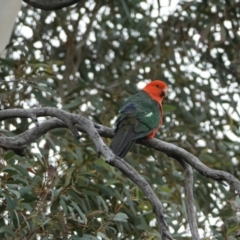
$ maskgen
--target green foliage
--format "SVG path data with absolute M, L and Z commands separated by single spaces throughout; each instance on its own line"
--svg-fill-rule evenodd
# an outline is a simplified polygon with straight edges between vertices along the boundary
M 169 12 L 161 5 L 164 1 L 147 2 L 138 0 L 115 1 L 80 1 L 77 5 L 57 11 L 40 11 L 23 4 L 5 59 L 1 58 L 0 85 L 0 109 L 15 108 L 32 108 L 42 106 L 58 107 L 67 111 L 81 114 L 99 123 L 110 126 L 124 100 L 129 96 L 136 93 L 138 84 L 147 79 L 161 79 L 169 84 L 169 93 L 164 106 L 165 113 L 164 124 L 156 137 L 177 145 L 192 153 L 211 168 L 227 171 L 239 177 L 240 148 L 239 143 L 239 91 L 240 87 L 239 50 L 240 43 L 239 32 L 239 15 L 240 9 L 238 0 L 180 1 L 176 7 Z M 151 207 L 141 191 L 119 172 L 96 157 L 95 147 L 84 133 L 79 141 L 75 141 L 67 129 L 55 129 L 46 134 L 35 144 L 28 146 L 26 157 L 19 157 L 9 150 L 3 154 L 0 169 L 1 186 L 0 193 L 0 239 L 159 239 Z M 142 174 L 152 186 L 164 205 L 167 220 L 174 238 L 179 239 L 189 239 L 184 201 L 183 178 L 182 169 L 175 160 L 167 158 L 164 154 L 136 145 L 125 159 Z M 233 190 L 195 173 L 194 190 L 200 230 L 203 239 L 234 239 L 240 232 L 239 222 L 240 202 Z M 8 136 L 15 136 L 34 126 L 29 119 L 10 119 L 1 124 L 1 132 Z M 104 139 L 108 145 L 111 139 Z

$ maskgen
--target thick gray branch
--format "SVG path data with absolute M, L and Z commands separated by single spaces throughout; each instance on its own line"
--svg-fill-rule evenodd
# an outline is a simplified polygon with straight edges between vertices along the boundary
M 14 109 L 4 110 L 0 111 L 0 121 L 5 120 L 11 118 L 29 118 L 34 119 L 41 116 L 49 116 L 56 117 L 62 120 L 63 122 L 54 120 L 56 119 L 49 120 L 41 124 L 41 127 L 32 129 L 30 134 L 29 130 L 13 138 L 0 138 L 0 147 L 8 149 L 21 149 L 25 148 L 30 143 L 34 141 L 48 131 L 54 128 L 63 127 L 67 127 L 67 123 L 64 123 L 64 118 L 68 116 L 71 117 L 77 129 L 80 131 L 87 132 L 77 124 L 80 124 L 79 118 L 84 119 L 85 118 L 75 114 L 70 114 L 64 111 L 58 109 L 52 108 L 39 108 L 37 109 Z M 239 196 L 240 194 L 240 184 L 239 180 L 229 173 L 224 171 L 218 170 L 214 170 L 208 167 L 199 160 L 199 159 L 183 149 L 170 143 L 165 142 L 157 139 L 140 139 L 137 143 L 153 148 L 159 151 L 164 152 L 167 156 L 171 157 L 180 161 L 182 160 L 186 162 L 203 175 L 217 181 L 225 181 L 229 183 L 236 191 Z M 103 137 L 113 137 L 113 131 L 112 129 L 99 124 L 95 124 L 99 133 Z M 33 131 L 38 137 L 33 140 L 34 136 L 32 136 Z M 44 132 L 41 132 L 41 128 L 48 129 Z
M 107 127 L 97 124 L 79 115 L 71 114 L 61 110 L 53 108 L 41 108 L 37 109 L 16 109 L 4 110 L 0 112 L 0 121 L 6 119 L 19 117 L 22 118 L 31 118 L 37 126 L 24 132 L 14 137 L 0 137 L 0 147 L 7 149 L 11 149 L 15 151 L 20 151 L 26 148 L 29 144 L 33 142 L 51 129 L 63 127 L 68 128 L 71 130 L 75 137 L 78 137 L 77 130 L 83 132 L 87 132 L 97 147 L 97 151 L 103 154 L 107 162 L 120 170 L 136 184 L 145 194 L 151 203 L 156 214 L 159 229 L 162 234 L 163 239 L 171 239 L 164 216 L 161 203 L 145 180 L 130 166 L 123 160 L 115 156 L 103 142 L 99 134 L 104 137 L 113 137 L 113 130 Z M 240 182 L 231 174 L 226 172 L 209 168 L 205 165 L 197 158 L 183 149 L 172 144 L 156 139 L 147 140 L 147 139 L 138 140 L 138 143 L 155 149 L 163 152 L 167 155 L 179 161 L 185 170 L 185 192 L 186 198 L 187 214 L 193 238 L 197 240 L 199 239 L 196 216 L 194 206 L 193 189 L 192 191 L 193 179 L 192 170 L 189 164 L 193 167 L 201 174 L 217 181 L 225 181 L 232 185 L 240 196 Z M 40 124 L 39 125 L 36 118 L 42 116 L 50 116 L 58 118 L 47 120 Z
M 138 174 L 137 171 L 121 158 L 115 156 L 112 152 L 105 144 L 97 131 L 94 126 L 94 123 L 86 119 L 81 122 L 82 127 L 85 129 L 89 136 L 93 141 L 96 147 L 98 152 L 103 154 L 107 162 L 111 165 L 117 168 L 126 176 L 134 182 L 143 192 L 150 202 L 152 206 L 155 213 L 158 225 L 159 231 L 163 240 L 169 239 L 173 240 L 168 230 L 168 226 L 165 219 L 162 205 L 160 201 L 150 186 L 145 179 Z
M 145 179 L 138 174 L 131 166 L 122 159 L 115 156 L 110 149 L 106 146 L 95 127 L 97 127 L 100 133 L 102 129 L 100 125 L 96 125 L 91 121 L 79 115 L 74 114 L 70 114 L 61 110 L 53 108 L 43 108 L 39 109 L 35 109 L 29 110 L 19 109 L 5 110 L 0 112 L 0 120 L 4 120 L 9 118 L 18 117 L 27 117 L 33 119 L 40 116 L 50 116 L 60 118 L 56 119 L 47 120 L 33 128 L 17 136 L 8 138 L 9 137 L 0 137 L 0 146 L 7 149 L 20 150 L 41 136 L 48 131 L 54 128 L 59 127 L 72 127 L 71 132 L 75 133 L 75 128 L 86 131 L 92 140 L 97 148 L 97 151 L 103 155 L 108 163 L 113 166 L 117 168 L 124 174 L 134 182 L 143 192 L 150 202 L 155 213 L 157 221 L 159 231 L 163 240 L 173 240 L 168 230 L 168 226 L 163 213 L 163 207 L 160 201 L 157 197 L 152 189 Z M 77 122 L 81 125 L 74 126 Z

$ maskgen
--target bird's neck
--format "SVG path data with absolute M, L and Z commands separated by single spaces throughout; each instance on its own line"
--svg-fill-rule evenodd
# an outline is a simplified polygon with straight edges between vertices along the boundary
M 162 107 L 162 104 L 163 98 L 159 96 L 159 93 L 151 92 L 144 91 L 150 96 L 150 97 L 159 103 L 160 107 Z

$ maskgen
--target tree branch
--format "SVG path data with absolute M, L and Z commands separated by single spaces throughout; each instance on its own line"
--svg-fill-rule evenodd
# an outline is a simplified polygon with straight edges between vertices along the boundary
M 185 196 L 185 202 L 186 206 L 187 216 L 188 221 L 192 235 L 192 238 L 195 240 L 200 240 L 199 234 L 198 231 L 197 218 L 194 206 L 193 186 L 193 171 L 191 166 L 185 162 L 183 161 L 179 161 L 182 166 L 184 169 L 184 176 Z
M 86 118 L 76 114 L 71 114 L 55 108 L 39 108 L 35 109 L 14 109 L 2 110 L 0 113 L 0 121 L 12 118 L 31 118 L 37 126 L 13 137 L 0 137 L 0 147 L 13 150 L 19 152 L 23 151 L 27 146 L 52 129 L 57 128 L 69 128 L 75 137 L 79 137 L 78 131 L 87 132 L 89 136 L 93 141 L 99 153 L 103 154 L 107 162 L 118 169 L 135 183 L 145 194 L 151 203 L 157 219 L 158 227 L 162 235 L 162 239 L 172 239 L 168 231 L 167 224 L 164 217 L 162 204 L 161 203 L 145 179 L 143 178 L 127 163 L 123 159 L 116 157 L 104 143 L 99 135 L 112 138 L 114 133 L 112 129 L 99 124 L 95 124 Z M 156 139 L 140 139 L 137 143 L 150 147 L 163 152 L 168 156 L 173 158 L 180 162 L 185 170 L 185 189 L 187 212 L 188 219 L 193 238 L 197 240 L 199 239 L 196 216 L 194 208 L 194 202 L 192 186 L 193 186 L 193 175 L 190 165 L 203 175 L 217 181 L 225 181 L 232 185 L 239 196 L 240 194 L 240 184 L 239 180 L 229 173 L 223 171 L 211 169 L 202 163 L 199 159 L 183 149 L 172 144 Z M 57 117 L 52 119 L 46 120 L 40 124 L 37 121 L 37 117 L 41 116 L 46 116 Z
M 145 179 L 138 174 L 138 172 L 122 159 L 114 155 L 112 152 L 105 144 L 95 128 L 93 122 L 85 118 L 81 123 L 81 124 L 88 134 L 93 141 L 96 147 L 98 152 L 103 154 L 107 162 L 111 165 L 117 168 L 126 176 L 134 182 L 143 192 L 150 202 L 155 213 L 158 225 L 159 231 L 163 240 L 167 240 L 168 239 L 173 240 L 168 230 L 168 226 L 163 212 L 163 207 L 160 201 L 150 186 Z
M 239 180 L 229 173 L 224 171 L 218 170 L 214 170 L 208 167 L 204 164 L 196 157 L 191 154 L 185 150 L 173 144 L 169 143 L 156 139 L 142 139 L 137 141 L 137 143 L 157 150 L 163 152 L 168 156 L 180 161 L 185 161 L 195 169 L 202 175 L 210 178 L 216 181 L 225 181 L 232 185 L 236 192 L 240 197 L 240 184 Z M 75 126 L 79 131 L 86 132 L 83 128 L 78 125 L 80 122 L 79 118 L 82 119 L 87 119 L 77 114 L 70 114 L 64 111 L 58 109 L 52 108 L 38 108 L 36 109 L 14 109 L 2 110 L 0 113 L 0 121 L 5 120 L 11 118 L 31 118 L 31 119 L 42 116 L 49 116 L 56 117 L 63 120 L 63 122 L 59 122 L 54 120 L 54 122 L 48 121 L 41 124 L 41 128 L 47 128 L 46 132 L 41 133 L 41 129 L 31 129 L 34 133 L 39 134 L 38 138 L 48 131 L 54 128 L 63 127 L 67 127 L 67 124 L 64 123 L 64 116 L 60 116 L 66 114 L 65 117 L 69 116 L 74 120 Z M 24 133 L 14 137 L 14 138 L 19 140 L 15 142 L 13 139 L 7 138 L 10 140 L 3 140 L 1 137 L 0 143 L 0 147 L 8 149 L 24 149 L 30 143 L 37 139 L 36 137 L 33 141 L 34 136 L 30 136 L 27 133 L 29 130 Z M 95 126 L 102 137 L 113 137 L 113 131 L 112 129 L 99 124 L 95 124 Z M 32 141 L 28 141 L 29 136 Z
M 41 108 L 37 109 L 16 109 L 4 110 L 0 112 L 0 120 L 4 120 L 9 118 L 18 117 L 28 118 L 35 119 L 35 117 L 44 116 L 50 116 L 60 118 L 56 119 L 47 120 L 33 128 L 28 130 L 21 134 L 15 137 L 0 137 L 0 147 L 7 149 L 20 150 L 24 149 L 27 145 L 38 138 L 51 129 L 58 127 L 70 127 L 73 134 L 76 136 L 76 130 L 80 128 L 84 129 L 88 134 L 94 143 L 96 147 L 98 152 L 102 154 L 105 158 L 107 163 L 117 168 L 125 175 L 135 183 L 143 192 L 150 202 L 155 213 L 157 221 L 159 231 L 163 240 L 173 240 L 169 232 L 168 227 L 163 211 L 163 207 L 160 201 L 150 186 L 145 179 L 138 174 L 129 164 L 122 159 L 114 155 L 110 149 L 106 146 L 95 127 L 96 127 L 100 130 L 101 128 L 99 124 L 95 126 L 93 122 L 79 115 L 74 114 L 70 114 L 64 111 L 58 109 L 52 108 Z M 76 122 L 80 124 L 80 126 L 75 127 Z
M 31 6 L 35 8 L 38 8 L 44 10 L 58 10 L 71 5 L 78 3 L 81 0 L 22 0 L 26 3 Z
M 216 181 L 220 182 L 225 181 L 229 183 L 235 190 L 240 197 L 240 181 L 235 177 L 231 174 L 227 172 L 219 170 L 215 170 L 208 167 L 204 164 L 196 157 L 191 154 L 185 150 L 170 143 L 165 142 L 160 140 L 154 139 L 146 140 L 148 139 L 142 139 L 138 142 L 146 146 L 151 147 L 159 151 L 163 152 L 168 156 L 180 161 L 182 160 L 186 162 L 199 172 L 202 175 L 210 178 Z

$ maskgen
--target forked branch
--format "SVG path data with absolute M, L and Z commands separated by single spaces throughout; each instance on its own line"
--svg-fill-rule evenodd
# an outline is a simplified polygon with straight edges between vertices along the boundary
M 125 175 L 133 181 L 144 193 L 151 203 L 156 216 L 159 230 L 163 240 L 172 239 L 164 216 L 162 204 L 144 178 L 143 178 L 127 163 L 123 159 L 116 157 L 108 147 L 104 143 L 101 137 L 113 137 L 113 130 L 100 124 L 95 124 L 90 120 L 76 114 L 71 114 L 55 108 L 39 108 L 35 109 L 11 109 L 0 111 L 0 121 L 12 118 L 31 118 L 36 125 L 37 126 L 13 137 L 0 137 L 0 147 L 6 149 L 10 149 L 18 153 L 22 153 L 27 146 L 52 129 L 57 128 L 69 128 L 75 137 L 79 137 L 78 131 L 87 133 L 94 143 L 99 153 L 101 153 L 109 164 L 117 168 Z M 211 169 L 202 163 L 199 159 L 183 149 L 172 144 L 156 139 L 146 140 L 148 139 L 143 139 L 136 142 L 138 143 L 155 149 L 164 153 L 180 162 L 184 169 L 185 173 L 185 189 L 187 212 L 188 219 L 193 238 L 197 240 L 199 239 L 196 216 L 194 208 L 193 193 L 192 187 L 193 183 L 192 169 L 191 169 L 190 165 L 201 174 L 212 179 L 220 182 L 225 181 L 229 183 L 234 188 L 238 195 L 240 195 L 240 184 L 239 180 L 229 173 L 223 171 Z M 49 116 L 54 117 L 39 124 L 37 118 L 41 116 Z
M 34 109 L 30 110 L 18 109 L 5 110 L 0 112 L 0 120 L 3 120 L 14 117 L 31 118 L 36 125 L 36 127 L 28 130 L 18 136 L 12 137 L 0 137 L 0 147 L 7 149 L 11 149 L 18 153 L 22 153 L 25 148 L 32 142 L 50 130 L 57 127 L 68 127 L 77 139 L 79 136 L 78 130 L 86 132 L 95 144 L 97 151 L 105 157 L 106 162 L 120 170 L 123 174 L 133 181 L 143 192 L 150 202 L 155 213 L 157 221 L 159 232 L 161 234 L 162 240 L 173 240 L 169 232 L 167 223 L 164 214 L 162 204 L 146 180 L 138 174 L 136 170 L 132 168 L 129 164 L 122 159 L 114 155 L 110 149 L 106 146 L 95 127 L 101 129 L 100 125 L 96 125 L 91 121 L 79 115 L 71 114 L 61 110 L 53 108 L 42 108 L 38 109 Z M 49 116 L 59 118 L 48 120 L 40 124 L 36 120 L 36 118 L 41 116 Z

